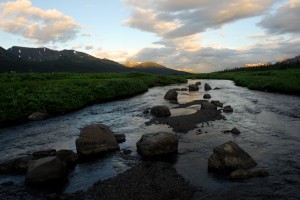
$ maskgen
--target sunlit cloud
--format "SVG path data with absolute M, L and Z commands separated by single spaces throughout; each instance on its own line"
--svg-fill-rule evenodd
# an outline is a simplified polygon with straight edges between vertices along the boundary
M 43 10 L 32 5 L 31 1 L 27 0 L 17 0 L 4 3 L 0 3 L 0 28 L 5 32 L 23 36 L 24 37 L 32 40 L 39 44 L 43 44 L 59 42 L 64 43 L 75 38 L 76 38 L 78 31 L 82 28 L 71 17 L 67 16 L 55 9 L 47 10 Z

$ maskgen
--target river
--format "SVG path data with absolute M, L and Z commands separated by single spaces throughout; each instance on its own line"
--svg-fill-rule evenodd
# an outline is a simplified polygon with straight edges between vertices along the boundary
M 180 91 L 178 98 L 180 103 L 185 103 L 195 100 L 202 99 L 203 94 L 208 93 L 212 96 L 212 100 L 219 100 L 226 105 L 232 105 L 234 113 L 223 113 L 226 119 L 203 124 L 199 124 L 198 128 L 187 133 L 176 133 L 179 140 L 179 153 L 174 165 L 178 172 L 186 178 L 192 184 L 198 187 L 202 190 L 195 195 L 195 199 L 300 199 L 299 189 L 300 185 L 300 97 L 296 96 L 250 90 L 246 88 L 236 86 L 232 81 L 222 80 L 203 80 L 199 92 Z M 140 138 L 142 134 L 163 131 L 172 132 L 172 129 L 164 125 L 155 125 L 147 126 L 145 125 L 153 116 L 142 114 L 144 110 L 156 105 L 165 105 L 170 107 L 172 115 L 182 115 L 196 112 L 201 106 L 193 106 L 183 109 L 171 108 L 176 106 L 164 100 L 163 96 L 168 89 L 188 86 L 185 84 L 151 88 L 146 93 L 130 98 L 91 106 L 69 114 L 37 122 L 32 122 L 18 126 L 0 129 L 0 161 L 20 154 L 24 154 L 47 148 L 62 149 L 70 149 L 76 152 L 75 141 L 82 127 L 92 123 L 102 123 L 107 125 L 116 133 L 125 133 L 127 142 L 120 144 L 121 152 L 110 154 L 96 161 L 77 165 L 74 170 L 70 172 L 68 184 L 62 190 L 68 193 L 86 189 L 98 180 L 103 180 L 115 176 L 142 161 L 136 150 L 136 143 Z M 207 171 L 207 161 L 214 147 L 231 140 L 235 142 L 252 156 L 258 163 L 257 168 L 263 168 L 269 170 L 270 176 L 265 178 L 254 178 L 242 181 L 232 181 L 224 177 L 217 176 Z M 20 184 L 24 182 L 24 176 L 0 175 L 1 182 L 12 181 Z M 231 129 L 235 126 L 241 131 L 240 135 L 225 134 L 221 131 Z M 213 88 L 218 87 L 222 89 L 205 92 L 203 88 L 204 83 L 209 83 Z M 133 150 L 131 154 L 127 155 L 121 154 L 124 149 Z M 193 83 L 198 80 L 190 80 L 189 83 Z M 197 131 L 201 127 L 202 135 Z

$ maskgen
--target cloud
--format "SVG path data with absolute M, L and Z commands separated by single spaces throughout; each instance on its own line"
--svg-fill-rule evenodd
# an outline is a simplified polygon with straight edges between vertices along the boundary
M 177 51 L 176 48 L 169 48 L 165 47 L 161 48 L 147 48 L 143 49 L 134 56 L 134 60 L 144 62 L 153 60 L 168 67 L 176 69 L 181 69 L 188 68 L 195 72 L 210 72 L 223 70 L 229 68 L 240 67 L 247 63 L 271 62 L 275 62 L 280 59 L 286 57 L 294 57 L 300 53 L 300 39 L 284 41 L 281 37 L 276 39 L 269 39 L 262 43 L 258 43 L 243 49 L 235 49 L 203 47 L 196 51 Z
M 77 46 L 73 46 L 72 49 L 81 49 L 82 47 L 82 45 L 75 45 Z
M 163 0 L 159 1 L 151 0 L 146 1 L 128 0 L 124 3 L 133 10 L 131 17 L 125 21 L 125 24 L 144 31 L 153 32 L 164 38 L 174 38 L 192 35 L 203 32 L 209 29 L 214 29 L 219 28 L 226 24 L 237 20 L 260 15 L 268 10 L 276 0 L 267 0 L 263 1 L 259 0 L 233 0 L 229 1 L 209 0 Z M 162 27 L 160 28 L 154 28 L 156 27 Z
M 86 37 L 91 37 L 91 34 L 87 33 L 83 33 L 82 35 L 81 33 L 81 36 Z
M 84 48 L 87 50 L 90 50 L 94 48 L 93 45 L 88 45 Z
M 17 0 L 13 2 L 0 3 L 0 27 L 3 31 L 14 34 L 23 36 L 24 37 L 33 40 L 39 44 L 43 44 L 59 42 L 66 42 L 75 38 L 78 32 L 82 28 L 70 17 L 65 15 L 57 10 L 53 9 L 49 10 L 44 10 L 37 8 L 33 6 L 30 0 Z
M 291 0 L 280 7 L 279 6 L 275 12 L 276 13 L 266 15 L 258 25 L 265 29 L 268 33 L 273 34 L 297 33 L 300 33 L 300 25 L 299 21 L 300 17 L 300 1 L 298 0 Z

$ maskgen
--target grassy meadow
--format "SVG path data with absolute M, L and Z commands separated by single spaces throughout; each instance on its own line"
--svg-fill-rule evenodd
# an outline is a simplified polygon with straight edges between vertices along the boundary
M 182 83 L 187 82 L 185 78 L 177 76 L 172 76 L 154 75 L 139 73 L 92 73 L 88 74 L 76 73 L 4 73 L 0 75 L 0 126 L 15 124 L 27 120 L 28 115 L 34 112 L 42 112 L 50 114 L 62 114 L 79 109 L 90 104 L 120 98 L 127 97 L 147 91 L 149 87 L 160 85 L 165 85 L 177 83 Z
M 276 92 L 290 94 L 300 95 L 300 68 L 292 68 L 273 70 L 268 70 L 263 69 L 247 70 L 243 71 L 235 70 L 230 71 L 218 72 L 203 74 L 192 75 L 188 78 L 207 79 L 225 79 L 234 81 L 236 85 L 246 87 L 250 89 L 256 90 Z

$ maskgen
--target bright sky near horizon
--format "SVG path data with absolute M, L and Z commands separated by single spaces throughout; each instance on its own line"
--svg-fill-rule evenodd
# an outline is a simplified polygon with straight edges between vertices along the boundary
M 300 54 L 300 0 L 168 0 L 68 0 L 0 0 L 0 46 L 8 50 L 11 46 L 46 47 L 57 50 L 72 49 L 88 53 L 100 58 L 106 58 L 120 62 L 131 61 L 141 62 L 150 61 L 157 62 L 171 68 L 197 72 L 211 72 L 233 67 L 242 66 L 247 63 L 273 62 L 286 57 L 294 57 Z

